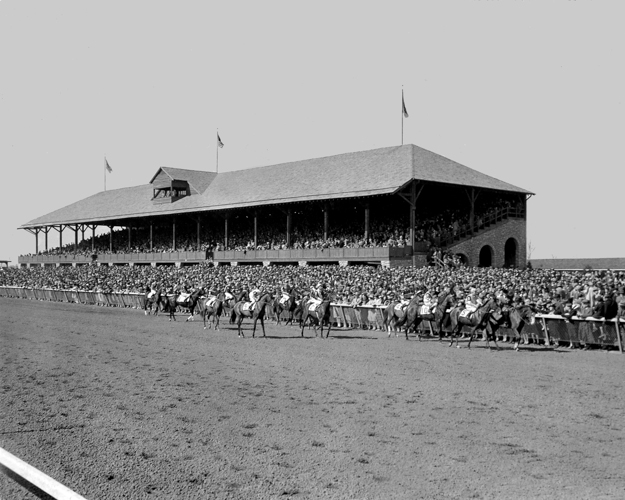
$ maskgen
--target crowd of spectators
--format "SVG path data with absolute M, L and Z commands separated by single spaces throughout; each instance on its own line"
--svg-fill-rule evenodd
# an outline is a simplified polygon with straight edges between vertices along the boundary
M 168 291 L 201 288 L 206 290 L 238 292 L 245 290 L 259 289 L 279 295 L 282 289 L 290 286 L 303 296 L 320 283 L 324 284 L 335 303 L 353 307 L 364 306 L 384 306 L 426 290 L 435 296 L 444 294 L 453 286 L 459 296 L 471 293 L 483 298 L 492 295 L 508 294 L 515 306 L 530 305 L 535 312 L 559 315 L 566 319 L 589 317 L 611 319 L 618 315 L 625 318 L 625 271 L 567 271 L 522 269 L 478 268 L 464 266 L 412 267 L 389 268 L 368 266 L 341 266 L 335 265 L 313 266 L 215 266 L 211 264 L 201 264 L 178 268 L 173 266 L 101 266 L 90 264 L 76 267 L 58 267 L 0 268 L 0 286 L 101 292 L 144 293 L 148 287 Z M 587 332 L 579 328 L 585 342 L 571 341 L 569 348 L 599 345 L 602 341 L 585 326 Z
M 372 218 L 367 239 L 364 232 L 364 224 L 354 224 L 353 220 L 338 219 L 331 224 L 326 238 L 323 233 L 323 223 L 319 220 L 300 218 L 293 226 L 288 244 L 285 223 L 281 218 L 266 218 L 259 224 L 255 243 L 252 222 L 249 217 L 237 217 L 230 226 L 226 248 L 223 225 L 205 224 L 201 228 L 199 242 L 195 226 L 180 224 L 176 234 L 176 243 L 174 248 L 172 227 L 165 226 L 153 227 L 151 247 L 149 227 L 133 227 L 130 232 L 125 228 L 114 230 L 112 234 L 106 233 L 80 240 L 76 248 L 74 241 L 67 243 L 62 246 L 38 252 L 43 255 L 62 255 L 75 254 L 85 256 L 96 254 L 189 251 L 234 250 L 240 251 L 263 250 L 346 248 L 401 247 L 410 245 L 410 229 L 407 217 L 392 213 L 381 212 Z M 415 225 L 415 241 L 434 248 L 466 231 L 469 224 L 469 214 L 458 209 L 432 208 L 428 210 L 420 210 Z M 510 201 L 497 198 L 482 206 L 476 211 L 474 226 L 478 231 L 493 214 L 511 206 Z

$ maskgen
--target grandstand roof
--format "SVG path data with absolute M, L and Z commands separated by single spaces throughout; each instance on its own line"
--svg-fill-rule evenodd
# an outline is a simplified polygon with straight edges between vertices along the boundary
M 403 145 L 372 150 L 221 173 L 161 167 L 148 184 L 101 192 L 23 224 L 20 229 L 48 225 L 110 222 L 133 218 L 227 209 L 294 202 L 357 197 L 395 193 L 412 180 L 417 180 L 524 194 L 532 193 L 477 171 L 415 145 Z M 172 203 L 156 204 L 152 202 L 153 181 L 187 180 L 191 188 L 191 194 Z

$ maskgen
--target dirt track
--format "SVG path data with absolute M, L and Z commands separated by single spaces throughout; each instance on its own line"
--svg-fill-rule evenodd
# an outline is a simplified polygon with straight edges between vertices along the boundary
M 0 380 L 2 384 L 0 446 L 90 499 L 149 498 L 410 498 L 625 498 L 625 357 L 615 352 L 576 352 L 538 348 L 515 353 L 507 343 L 502 352 L 488 352 L 480 341 L 471 349 L 451 349 L 432 341 L 389 339 L 381 332 L 339 331 L 331 339 L 300 338 L 297 330 L 267 325 L 269 339 L 240 338 L 224 324 L 222 332 L 204 331 L 199 323 L 170 323 L 163 317 L 146 317 L 136 310 L 0 298 Z M 0 498 L 35 498 L 21 487 L 0 474 Z

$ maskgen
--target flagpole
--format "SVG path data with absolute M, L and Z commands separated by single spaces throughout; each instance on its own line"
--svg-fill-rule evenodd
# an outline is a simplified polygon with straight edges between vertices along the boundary
M 404 129 L 404 94 L 403 85 L 402 87 L 402 104 L 401 117 L 402 115 L 401 124 L 401 144 L 403 147 Z
M 218 173 L 218 163 L 219 153 L 218 155 L 219 150 L 219 146 L 218 141 L 219 141 L 218 136 L 219 138 L 218 130 L 217 128 L 217 133 L 216 150 L 216 173 Z
M 104 168 L 104 191 L 106 191 L 106 160 L 106 156 L 104 157 L 105 161 L 103 166 Z

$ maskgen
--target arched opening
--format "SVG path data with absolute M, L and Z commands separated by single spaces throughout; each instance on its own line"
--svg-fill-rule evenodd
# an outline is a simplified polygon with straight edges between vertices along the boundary
M 504 263 L 505 267 L 518 267 L 518 260 L 517 252 L 518 246 L 517 242 L 514 238 L 510 238 L 505 242 L 504 253 Z
M 491 246 L 487 245 L 480 250 L 479 257 L 479 267 L 491 267 L 492 265 L 494 252 Z
M 462 253 L 457 253 L 459 254 L 456 254 L 459 259 L 461 264 L 467 266 L 469 265 L 469 261 L 468 256 Z

